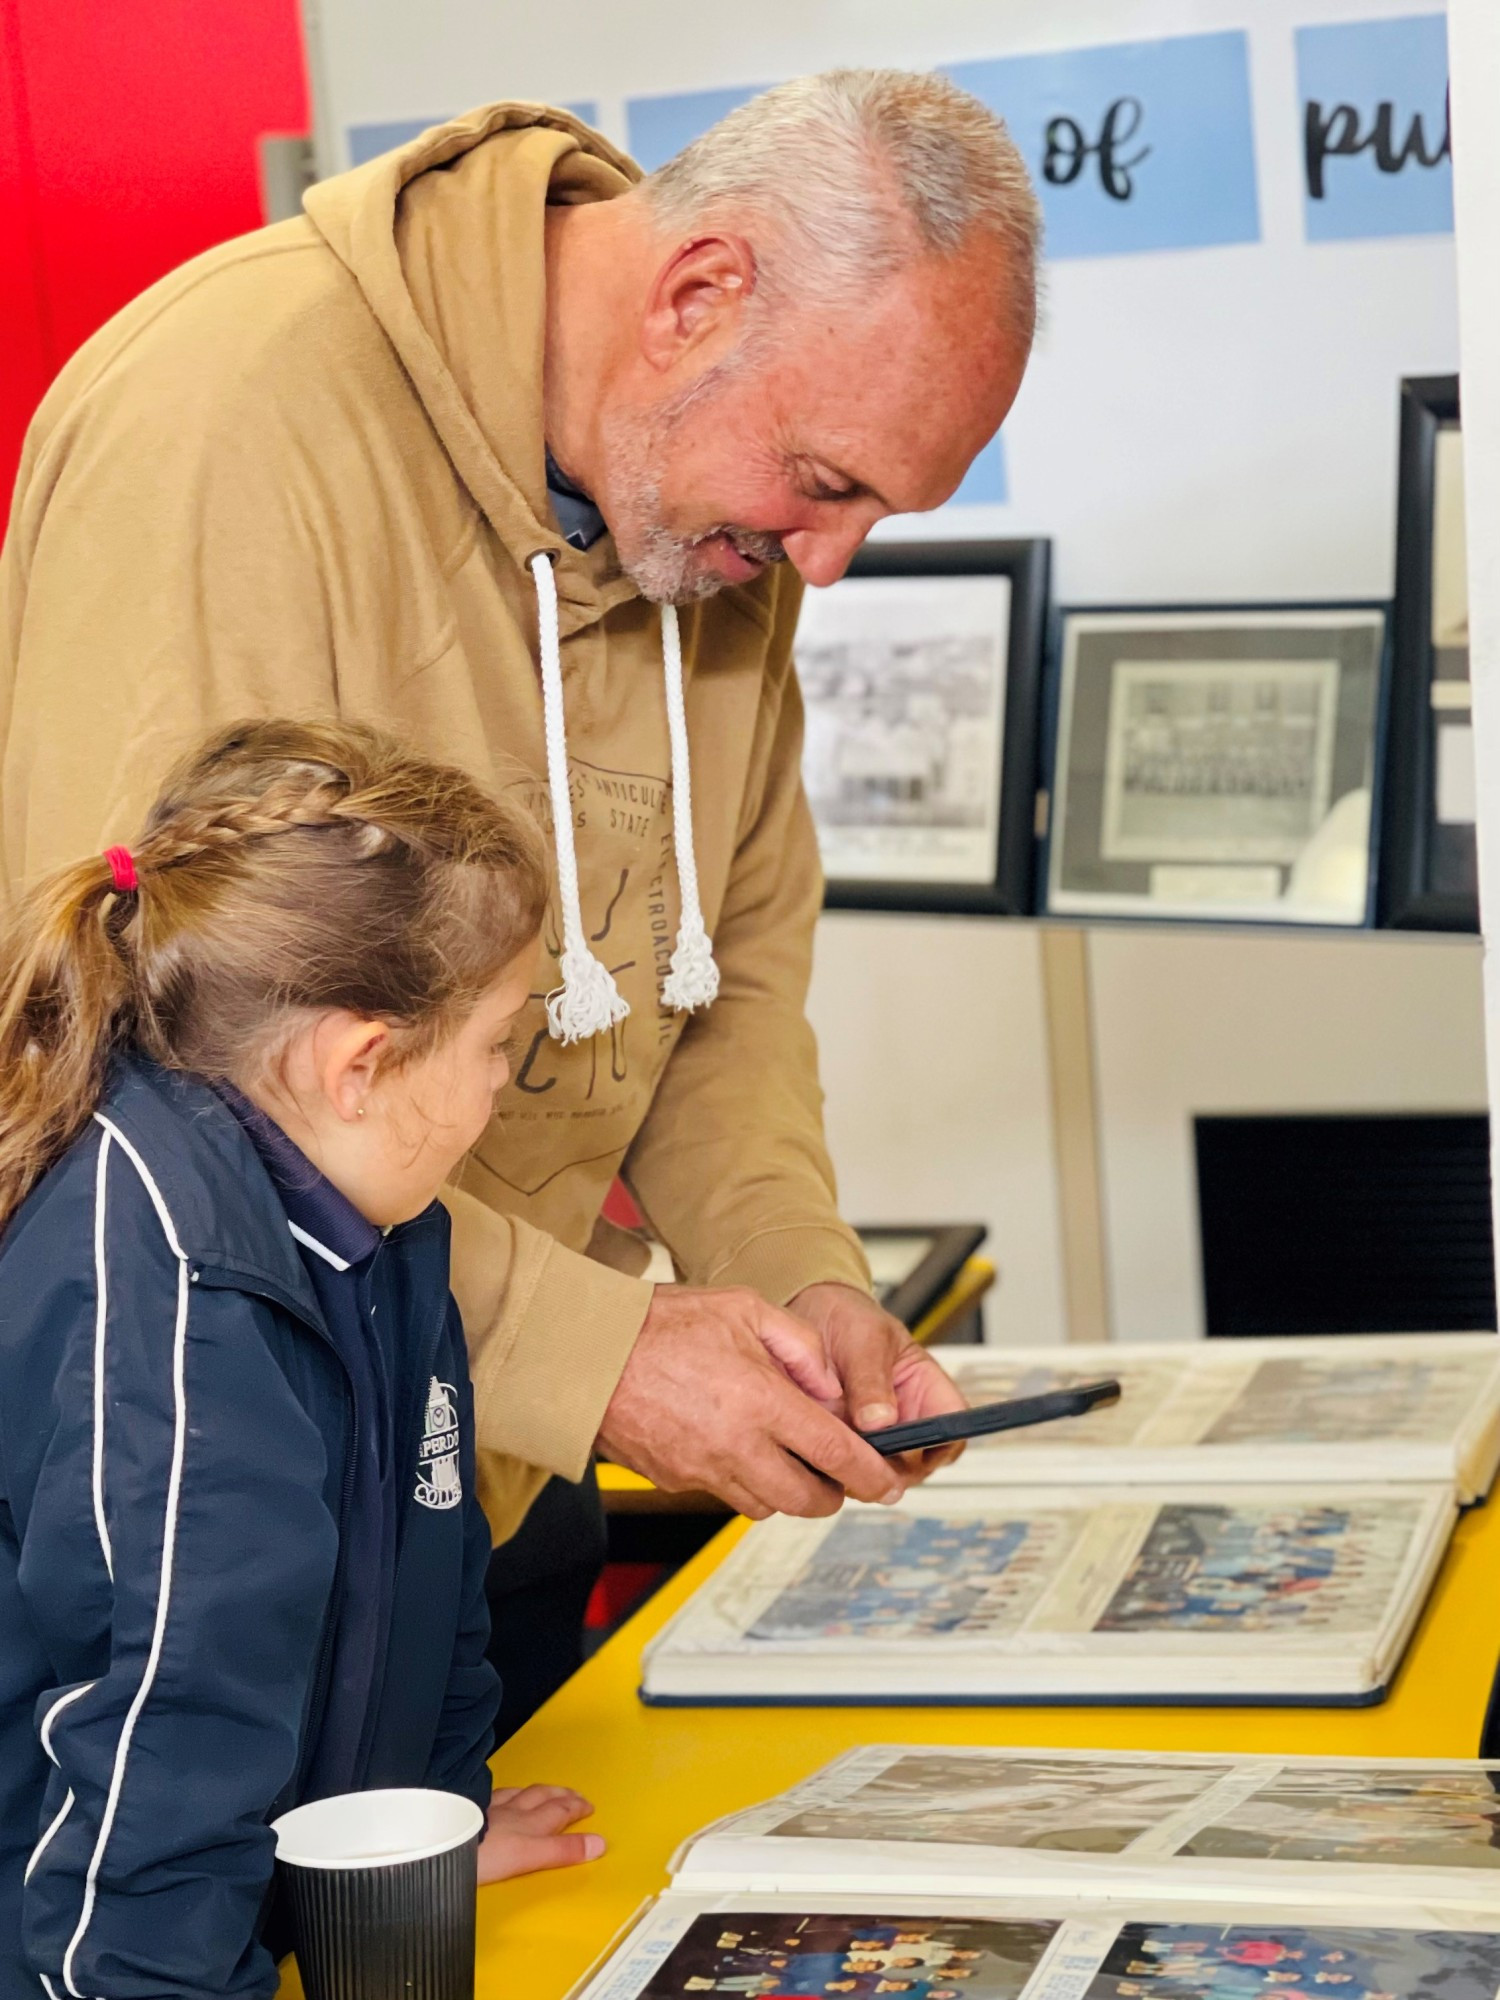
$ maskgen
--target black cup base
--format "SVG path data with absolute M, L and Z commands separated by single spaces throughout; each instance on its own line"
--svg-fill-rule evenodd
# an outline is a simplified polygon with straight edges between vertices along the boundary
M 477 1839 L 456 1848 L 415 1862 L 353 1869 L 318 1869 L 278 1864 L 292 1922 L 297 1961 L 307 2000 L 474 2000 Z

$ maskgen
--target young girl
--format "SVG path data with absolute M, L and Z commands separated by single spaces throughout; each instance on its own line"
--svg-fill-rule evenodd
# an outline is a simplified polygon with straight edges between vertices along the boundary
M 448 1290 L 448 1226 L 438 1189 L 485 1126 L 508 1072 L 504 1040 L 531 987 L 547 881 L 534 827 L 465 778 L 347 725 L 260 722 L 223 731 L 172 776 L 138 842 L 60 871 L 22 905 L 0 957 L 0 1994 L 140 2000 L 272 1993 L 272 1817 L 300 1801 L 349 1790 L 426 1784 L 490 1801 L 487 1754 L 499 1687 L 485 1659 L 487 1529 L 475 1497 L 471 1400 L 462 1334 Z M 481 1879 L 594 1855 L 603 1842 L 560 1831 L 590 1809 L 575 1793 L 534 1787 L 492 1806 Z

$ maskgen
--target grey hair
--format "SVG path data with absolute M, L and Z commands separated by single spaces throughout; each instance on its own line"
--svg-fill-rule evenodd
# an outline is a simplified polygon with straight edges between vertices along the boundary
M 835 303 L 866 291 L 922 252 L 951 256 L 978 232 L 998 241 L 1006 257 L 1007 315 L 1020 336 L 1029 340 L 1035 321 L 1041 210 L 1025 165 L 1003 122 L 977 99 L 937 73 L 841 69 L 786 82 L 742 104 L 645 180 L 642 190 L 659 222 L 673 231 L 736 217 L 769 225 L 769 241 L 756 243 L 759 291 L 772 300 L 795 297 L 806 303 Z

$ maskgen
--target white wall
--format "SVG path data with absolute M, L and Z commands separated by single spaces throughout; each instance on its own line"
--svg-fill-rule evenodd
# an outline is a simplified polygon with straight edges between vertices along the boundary
M 1457 365 L 1452 239 L 1443 237 L 1306 245 L 1301 218 L 1292 29 L 1301 23 L 1427 12 L 1434 0 L 923 0 L 762 0 L 754 9 L 706 9 L 696 0 L 573 0 L 566 12 L 470 0 L 306 0 L 324 136 L 351 123 L 444 114 L 494 95 L 597 101 L 602 129 L 623 142 L 628 96 L 759 82 L 840 63 L 920 65 L 1233 26 L 1250 32 L 1262 242 L 1238 247 L 1060 261 L 1051 268 L 1046 322 L 1029 378 L 1006 430 L 1011 501 L 892 524 L 896 533 L 1052 534 L 1058 597 L 1079 602 L 1386 596 L 1392 585 L 1398 378 Z M 1100 933 L 1093 944 L 1110 1264 L 1118 1325 L 1130 1336 L 1198 1331 L 1197 1269 L 1184 1122 L 1194 1108 L 1481 1104 L 1477 952 L 1417 941 Z M 1036 935 L 1026 927 L 831 917 L 823 923 L 812 1009 L 824 1041 L 830 1131 L 849 1213 L 871 1220 L 955 1213 L 990 1221 L 1004 1278 L 992 1321 L 1006 1337 L 1052 1338 L 1063 1326 Z
M 1451 237 L 1308 245 L 1302 241 L 1293 29 L 1298 24 L 1432 11 L 1434 0 L 922 0 L 763 0 L 749 12 L 686 0 L 572 0 L 562 33 L 554 9 L 456 0 L 304 0 L 323 122 L 333 142 L 352 123 L 451 113 L 492 96 L 595 101 L 605 134 L 625 144 L 628 97 L 767 81 L 840 63 L 925 65 L 1238 26 L 1249 31 L 1262 242 L 1233 247 L 1065 260 L 1050 265 L 1047 322 L 1024 389 L 1005 430 L 1012 501 L 895 523 L 896 533 L 1055 535 L 1055 590 L 1064 601 L 1382 595 L 1392 580 L 1397 378 L 1456 366 L 1457 338 Z
M 1481 1111 L 1486 1108 L 1479 941 L 1380 934 L 1346 938 L 1277 937 L 1118 929 L 1095 933 L 1091 948 L 1104 1197 L 1113 1331 L 1123 1339 L 1190 1339 L 1203 1331 L 1192 1121 L 1193 1114 L 1304 1110 Z
M 1037 928 L 965 919 L 908 919 L 836 913 L 821 921 L 810 1013 L 820 1041 L 829 1134 L 845 1213 L 859 1222 L 976 1220 L 988 1223 L 1002 1280 L 985 1307 L 987 1336 L 1015 1341 L 1061 1339 L 1064 1320 Z

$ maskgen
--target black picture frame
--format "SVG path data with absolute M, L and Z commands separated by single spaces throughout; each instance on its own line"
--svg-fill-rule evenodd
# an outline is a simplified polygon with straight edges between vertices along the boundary
M 1051 545 L 1047 539 L 878 543 L 861 550 L 849 568 L 848 578 L 1006 578 L 1010 587 L 1002 717 L 996 845 L 991 878 L 983 882 L 916 879 L 891 880 L 842 878 L 830 870 L 825 889 L 825 909 L 906 913 L 1014 916 L 1029 914 L 1033 908 L 1035 819 L 1039 769 L 1041 684 L 1047 621 Z
M 909 1328 L 919 1322 L 950 1290 L 966 1263 L 981 1247 L 989 1234 L 986 1225 L 975 1223 L 860 1225 L 857 1232 L 868 1253 L 883 1242 L 910 1243 L 916 1255 L 898 1279 L 877 1286 L 881 1305 Z
M 1390 605 L 1377 599 L 1330 601 L 1064 605 L 1054 611 L 1045 682 L 1045 792 L 1038 805 L 1037 908 L 1044 915 L 1072 923 L 1200 924 L 1345 930 L 1367 928 L 1374 922 L 1390 652 Z M 1349 721 L 1370 794 L 1365 891 L 1359 914 L 1295 914 L 1270 902 L 1233 908 L 1210 904 L 1181 906 L 1144 894 L 1144 884 L 1083 890 L 1063 877 L 1073 872 L 1059 842 L 1070 837 L 1060 805 L 1060 766 L 1077 754 L 1070 727 L 1070 632 L 1091 625 L 1117 631 L 1106 661 L 1110 670 L 1134 665 L 1137 648 L 1172 663 L 1181 644 L 1184 669 L 1201 648 L 1194 638 L 1216 628 L 1253 640 L 1258 628 L 1267 633 L 1273 659 L 1280 658 L 1274 633 L 1286 632 L 1287 659 L 1326 650 L 1312 635 L 1321 623 L 1342 636 L 1334 650 L 1340 665 L 1335 728 L 1342 738 Z M 1083 764 L 1098 791 L 1105 780 L 1105 764 L 1090 754 Z M 1347 738 L 1334 758 L 1337 766 L 1354 754 Z M 1371 636 L 1372 647 L 1356 637 L 1361 628 Z M 1225 665 L 1232 664 L 1233 646 L 1221 655 Z M 1346 680 L 1350 668 L 1358 669 L 1358 683 Z M 1129 872 L 1149 873 L 1143 862 Z M 1085 827 L 1085 849 L 1094 845 Z
M 1476 840 L 1473 827 L 1441 824 L 1437 816 L 1437 740 L 1442 721 L 1432 698 L 1438 661 L 1432 634 L 1437 439 L 1444 429 L 1461 425 L 1459 378 L 1453 375 L 1406 378 L 1401 383 L 1395 599 L 1382 818 L 1382 852 L 1376 923 L 1382 927 L 1474 933 L 1479 929 Z

